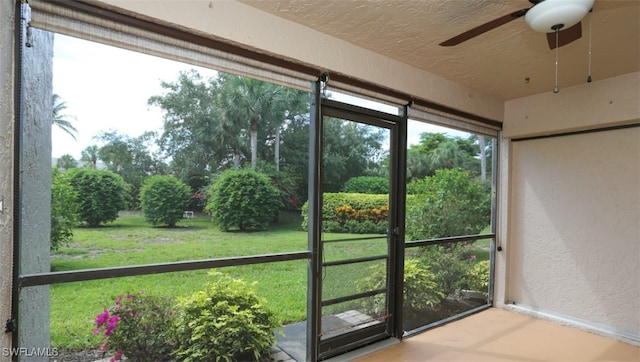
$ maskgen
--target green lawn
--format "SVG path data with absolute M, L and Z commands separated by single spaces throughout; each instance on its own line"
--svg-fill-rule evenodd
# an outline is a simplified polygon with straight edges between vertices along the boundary
M 60 249 L 52 258 L 52 271 L 58 271 L 192 260 L 307 250 L 307 232 L 300 228 L 302 218 L 297 214 L 282 214 L 279 224 L 264 232 L 222 232 L 205 217 L 183 220 L 173 229 L 148 226 L 140 215 L 127 213 L 113 223 L 101 228 L 79 228 L 74 230 L 74 241 L 68 246 Z M 183 297 L 202 289 L 210 279 L 207 270 L 171 273 L 51 285 L 51 345 L 66 350 L 96 348 L 102 343 L 92 332 L 96 315 L 112 305 L 117 295 L 142 291 L 149 294 Z M 257 281 L 256 289 L 284 324 L 306 319 L 307 279 L 307 260 L 293 261 L 224 268 L 220 270 L 250 282 Z M 325 267 L 323 278 L 325 299 L 352 294 L 355 290 L 354 281 L 366 276 L 369 270 L 361 265 Z M 387 246 L 385 238 L 378 240 L 326 243 L 324 251 L 326 261 L 384 254 Z M 329 240 L 364 236 L 344 234 L 324 234 Z M 478 249 L 480 253 L 484 243 L 479 241 Z
M 52 258 L 52 271 L 60 271 L 227 257 L 307 250 L 307 232 L 301 229 L 301 217 L 297 214 L 283 214 L 279 224 L 264 232 L 221 232 L 205 217 L 183 220 L 176 229 L 150 227 L 141 216 L 134 214 L 124 214 L 113 223 L 101 228 L 79 228 L 74 231 L 74 241 L 68 246 L 60 249 Z M 157 295 L 167 295 L 183 297 L 203 288 L 210 279 L 207 270 L 171 273 L 51 285 L 51 340 L 53 346 L 66 349 L 97 348 L 101 341 L 92 335 L 93 321 L 96 315 L 113 304 L 117 295 L 141 291 Z M 224 268 L 223 271 L 247 281 L 257 281 L 256 287 L 260 295 L 266 299 L 269 307 L 275 311 L 283 323 L 306 320 L 307 276 L 307 260 L 293 261 Z M 371 247 L 369 242 L 335 243 L 327 247 L 327 261 L 383 252 L 386 244 L 383 239 L 377 246 Z M 327 288 L 327 294 L 347 294 L 353 291 L 351 283 L 331 283 Z M 329 234 L 328 238 L 334 239 L 354 237 L 346 234 Z M 345 271 L 357 279 L 360 273 Z M 337 280 L 344 281 L 342 273 Z

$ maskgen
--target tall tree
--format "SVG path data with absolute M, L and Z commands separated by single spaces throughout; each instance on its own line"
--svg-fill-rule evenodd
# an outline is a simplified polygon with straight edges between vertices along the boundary
M 412 147 L 407 150 L 407 175 L 410 181 L 415 181 L 420 178 L 422 178 L 429 175 L 430 160 L 427 154 L 422 152 L 417 147 Z
M 72 124 L 70 120 L 71 116 L 63 114 L 67 107 L 66 103 L 58 94 L 53 94 L 52 100 L 53 104 L 52 119 L 52 124 L 58 127 L 71 136 L 75 141 L 78 131 Z
M 284 87 L 258 80 L 234 75 L 221 73 L 219 77 L 220 90 L 219 99 L 219 105 L 228 123 L 235 124 L 242 129 L 249 129 L 250 139 L 251 167 L 255 170 L 257 164 L 258 148 L 258 130 L 261 125 L 267 128 L 269 124 L 281 124 L 286 117 L 282 103 L 284 103 Z
M 465 138 L 441 133 L 431 133 L 425 132 L 420 135 L 420 143 L 410 148 L 417 150 L 428 158 L 428 169 L 425 175 L 430 176 L 434 175 L 436 170 L 441 169 L 459 169 L 468 172 L 474 176 L 479 176 L 481 171 L 479 153 L 478 140 L 478 136 L 474 135 Z
M 221 112 L 217 105 L 216 96 L 219 85 L 217 79 L 210 79 L 205 81 L 197 71 L 193 70 L 188 72 L 181 72 L 176 82 L 162 82 L 161 86 L 165 89 L 165 94 L 149 97 L 148 104 L 160 107 L 164 112 L 164 123 L 163 132 L 158 141 L 159 148 L 171 161 L 170 166 L 174 173 L 192 187 L 197 188 L 197 184 L 203 185 L 208 174 L 224 168 L 230 164 L 239 163 L 242 153 L 239 130 L 232 124 L 222 122 Z
M 166 90 L 165 94 L 149 98 L 149 104 L 158 106 L 164 110 L 164 132 L 160 138 L 159 146 L 172 160 L 172 167 L 183 180 L 193 186 L 188 180 L 191 175 L 205 175 L 232 167 L 239 168 L 244 160 L 251 160 L 252 167 L 256 167 L 259 158 L 267 162 L 276 158 L 275 153 L 277 133 L 292 119 L 308 112 L 308 97 L 306 93 L 261 81 L 228 74 L 221 73 L 215 78 L 204 79 L 195 71 L 180 74 L 177 81 L 173 83 L 162 82 L 162 87 Z
M 92 145 L 85 148 L 81 153 L 81 160 L 84 168 L 90 168 L 97 169 L 97 162 L 99 158 L 98 153 L 99 153 L 99 149 L 97 145 Z
M 119 173 L 125 165 L 129 165 L 132 161 L 132 156 L 127 143 L 127 139 L 123 136 L 114 131 L 102 132 L 95 136 L 94 138 L 106 144 L 99 148 L 98 153 L 99 159 L 104 162 L 108 170 Z
M 155 144 L 156 134 L 153 132 L 146 132 L 140 136 L 134 137 L 120 134 L 114 131 L 108 132 L 100 132 L 95 138 L 103 143 L 98 152 L 100 158 L 105 164 L 108 169 L 119 174 L 130 187 L 130 199 L 132 208 L 137 208 L 138 194 L 141 187 L 144 181 L 148 176 L 161 174 L 165 173 L 165 166 L 163 162 L 158 156 L 153 154 L 151 147 Z
M 323 156 L 324 168 L 324 190 L 328 192 L 338 192 L 348 179 L 358 176 L 367 176 L 379 169 L 383 158 L 386 154 L 381 148 L 386 136 L 383 129 L 350 121 L 332 118 L 327 118 L 324 123 L 324 140 L 323 144 L 324 152 Z
M 60 170 L 67 170 L 78 167 L 78 162 L 69 154 L 64 154 L 58 159 L 56 163 L 56 167 Z

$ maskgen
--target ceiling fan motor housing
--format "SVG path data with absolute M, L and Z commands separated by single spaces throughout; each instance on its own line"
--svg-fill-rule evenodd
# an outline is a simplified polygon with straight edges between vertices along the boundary
M 525 16 L 525 20 L 529 27 L 535 31 L 549 33 L 564 28 L 568 28 L 576 24 L 582 20 L 593 7 L 595 0 L 545 0 L 538 3 L 528 10 Z

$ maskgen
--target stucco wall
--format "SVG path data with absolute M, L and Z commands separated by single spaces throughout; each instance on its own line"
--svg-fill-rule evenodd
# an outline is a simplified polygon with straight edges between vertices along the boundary
M 5 322 L 11 315 L 12 262 L 12 258 L 13 206 L 13 164 L 12 160 L 13 134 L 12 128 L 13 112 L 13 46 L 14 0 L 0 0 L 0 132 L 0 201 L 2 205 L 0 212 L 0 261 L 0 310 L 0 321 Z M 9 357 L 2 352 L 11 347 L 11 335 L 4 333 L 4 322 L 0 331 L 0 361 L 10 361 Z
M 555 319 L 640 344 L 640 127 L 616 130 L 513 142 L 507 139 L 503 142 L 500 216 L 501 228 L 498 235 L 506 249 L 497 258 L 498 275 L 496 301 L 501 305 L 510 303 Z M 505 104 L 504 136 L 514 138 L 600 128 L 615 125 L 639 123 L 640 116 L 640 72 L 561 90 L 559 94 L 547 93 L 510 101 Z
M 507 299 L 521 305 L 591 323 L 598 328 L 640 341 L 640 128 L 633 128 L 571 136 L 516 142 L 512 146 L 512 180 L 510 237 L 508 255 L 509 278 Z

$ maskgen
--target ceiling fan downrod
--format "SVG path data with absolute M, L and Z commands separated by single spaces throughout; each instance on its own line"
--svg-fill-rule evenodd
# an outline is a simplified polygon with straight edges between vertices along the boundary
M 555 52 L 555 85 L 553 89 L 553 93 L 559 93 L 558 78 L 558 70 L 559 50 L 558 45 L 559 37 L 559 33 L 560 29 L 565 25 L 561 24 L 557 24 L 552 27 L 552 29 L 555 30 L 555 39 L 556 43 Z

